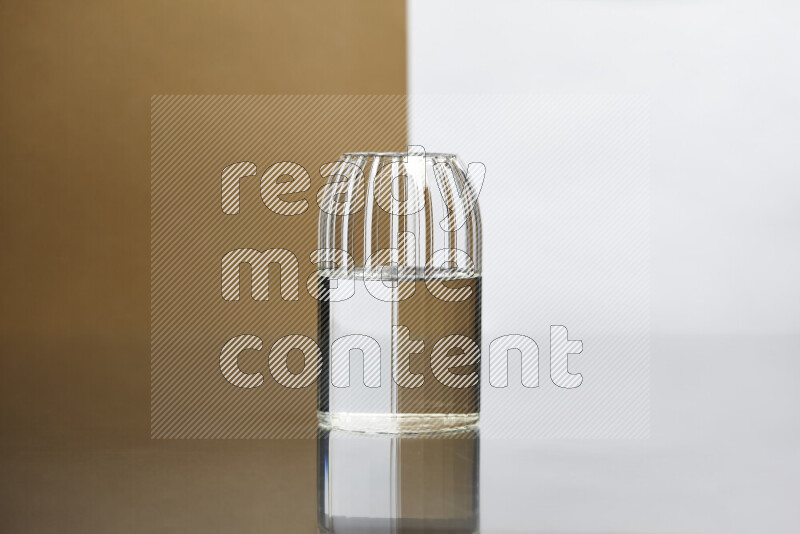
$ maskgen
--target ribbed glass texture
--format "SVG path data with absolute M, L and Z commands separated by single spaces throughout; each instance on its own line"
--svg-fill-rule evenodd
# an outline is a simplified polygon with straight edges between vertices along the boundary
M 321 212 L 319 223 L 319 339 L 323 354 L 323 371 L 319 395 L 319 418 L 323 424 L 344 429 L 385 432 L 425 431 L 465 426 L 476 422 L 479 414 L 481 258 L 481 225 L 477 199 L 483 179 L 482 166 L 467 167 L 453 154 L 428 154 L 411 146 L 408 153 L 350 153 L 321 169 L 329 183 L 318 193 Z

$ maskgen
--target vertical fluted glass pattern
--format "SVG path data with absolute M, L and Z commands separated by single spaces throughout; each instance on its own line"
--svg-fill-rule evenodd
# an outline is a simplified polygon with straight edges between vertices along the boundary
M 479 179 L 453 154 L 426 154 L 411 147 L 408 153 L 350 153 L 321 169 L 328 182 L 320 192 L 319 264 L 319 338 L 323 356 L 323 372 L 319 394 L 319 414 L 322 424 L 347 429 L 394 432 L 432 430 L 465 426 L 477 421 L 479 411 L 481 268 L 481 225 L 477 199 L 483 176 Z
M 410 153 L 347 153 L 337 162 L 327 165 L 323 170 L 328 176 L 328 185 L 320 192 L 322 209 L 319 221 L 319 249 L 337 249 L 347 252 L 353 259 L 353 267 L 369 270 L 393 264 L 402 272 L 425 269 L 442 269 L 445 258 L 456 263 L 449 267 L 466 272 L 480 273 L 481 263 L 481 224 L 475 188 L 469 179 L 466 166 L 453 154 Z

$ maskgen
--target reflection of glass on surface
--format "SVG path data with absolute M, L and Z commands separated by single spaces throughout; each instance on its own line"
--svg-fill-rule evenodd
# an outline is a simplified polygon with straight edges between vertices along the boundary
M 321 428 L 318 437 L 318 514 L 319 532 L 340 534 L 383 533 L 471 533 L 479 530 L 479 432 L 476 428 L 444 433 L 384 435 L 354 433 Z

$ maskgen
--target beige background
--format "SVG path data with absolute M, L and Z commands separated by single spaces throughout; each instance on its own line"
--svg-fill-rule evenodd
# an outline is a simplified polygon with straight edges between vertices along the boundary
M 250 531 L 312 531 L 315 522 L 314 441 L 175 442 L 149 441 L 149 107 L 152 94 L 401 94 L 405 92 L 405 6 L 400 1 L 292 1 L 48 2 L 38 0 L 0 4 L 0 33 L 3 75 L 0 120 L 3 175 L 1 242 L 3 281 L 1 348 L 2 442 L 0 526 L 6 532 Z

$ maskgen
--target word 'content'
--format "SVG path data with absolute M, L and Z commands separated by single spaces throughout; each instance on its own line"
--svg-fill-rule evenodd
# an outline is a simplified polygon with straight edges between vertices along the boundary
M 289 389 L 307 388 L 318 380 L 322 369 L 323 354 L 316 342 L 305 336 L 292 334 L 282 337 L 273 344 L 268 356 L 268 370 L 275 382 Z M 472 338 L 455 334 L 442 337 L 434 344 L 430 356 L 430 367 L 436 380 L 444 386 L 459 389 L 477 386 L 480 361 L 480 349 Z M 494 388 L 506 388 L 509 384 L 509 360 L 511 354 L 519 353 L 520 383 L 527 388 L 537 388 L 539 384 L 539 346 L 532 338 L 522 335 L 512 334 L 499 337 L 489 344 L 489 383 Z M 360 353 L 363 359 L 363 385 L 369 388 L 379 388 L 382 349 L 379 343 L 368 335 L 348 335 L 333 341 L 330 346 L 331 384 L 338 388 L 350 387 L 350 352 Z M 262 351 L 264 343 L 257 335 L 237 335 L 227 341 L 220 352 L 219 364 L 223 376 L 231 384 L 240 388 L 258 388 L 266 382 L 262 373 L 245 373 L 239 366 L 239 356 L 247 350 Z M 567 327 L 553 324 L 550 328 L 550 378 L 557 387 L 568 389 L 577 388 L 583 381 L 582 373 L 569 373 L 569 355 L 582 353 L 583 347 L 582 340 L 569 340 Z M 393 327 L 393 336 L 399 349 L 394 355 L 392 378 L 397 385 L 404 388 L 419 388 L 425 383 L 423 374 L 411 372 L 410 359 L 425 352 L 424 340 L 413 340 L 407 327 L 398 325 Z M 302 352 L 304 363 L 302 371 L 295 373 L 288 369 L 288 353 L 296 350 Z M 468 367 L 473 367 L 467 374 L 460 372 Z

